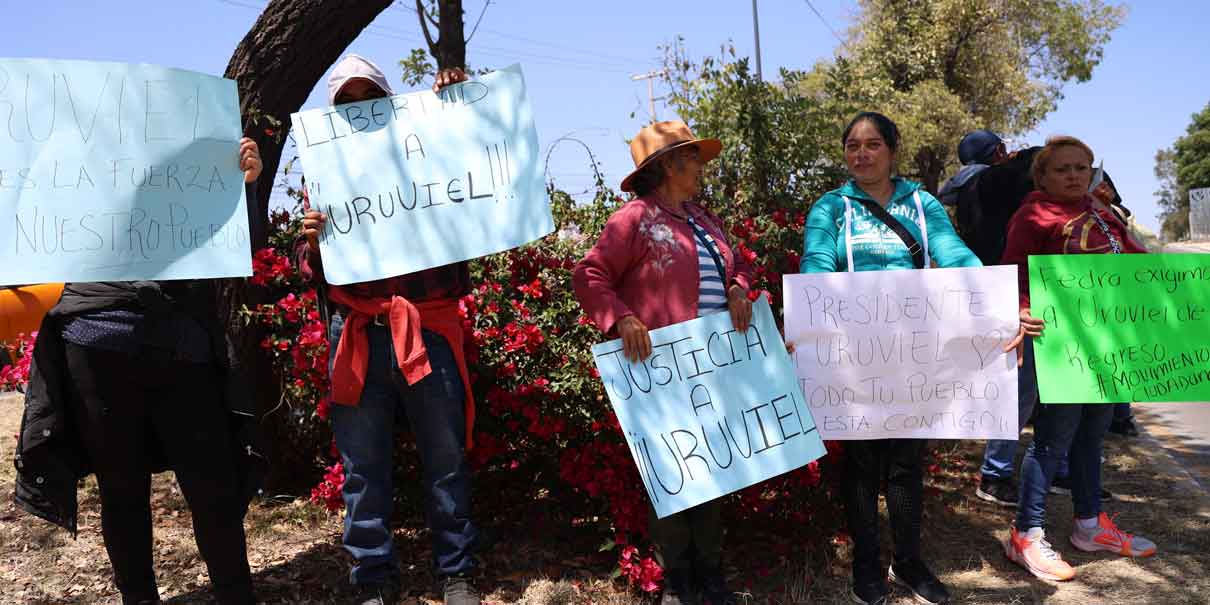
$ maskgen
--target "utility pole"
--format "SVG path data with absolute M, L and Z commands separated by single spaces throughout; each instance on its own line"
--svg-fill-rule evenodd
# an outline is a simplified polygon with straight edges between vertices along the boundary
M 763 81 L 761 60 L 760 37 L 757 4 L 757 0 L 752 0 L 753 21 L 755 45 L 755 55 L 756 73 L 758 81 Z
M 646 73 L 631 76 L 632 81 L 637 81 L 646 80 L 648 85 L 649 101 L 649 110 L 651 117 L 651 122 L 654 123 L 657 121 L 655 109 L 655 101 L 663 99 L 665 97 L 654 97 L 654 83 L 655 79 L 664 76 L 667 72 L 666 68 Z

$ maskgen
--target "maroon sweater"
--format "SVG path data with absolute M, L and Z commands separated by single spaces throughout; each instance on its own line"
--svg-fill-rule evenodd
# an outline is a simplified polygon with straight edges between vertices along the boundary
M 596 244 L 575 268 L 573 282 L 576 296 L 585 312 L 605 334 L 613 336 L 616 322 L 628 315 L 634 315 L 651 330 L 696 318 L 699 292 L 699 261 L 693 232 L 684 217 L 675 215 L 659 204 L 654 195 L 632 199 L 612 214 Z M 749 290 L 752 279 L 752 270 L 749 262 L 731 248 L 722 220 L 697 204 L 687 203 L 684 208 L 719 243 L 729 283 Z
M 1062 202 L 1041 191 L 1034 191 L 1027 196 L 1008 224 L 1007 240 L 1001 264 L 1018 264 L 1020 309 L 1027 309 L 1030 304 L 1027 260 L 1029 255 L 1062 254 L 1107 254 L 1112 252 L 1109 239 L 1094 219 L 1094 213 L 1102 219 L 1120 245 L 1121 253 L 1146 253 L 1146 249 L 1131 236 L 1127 227 L 1116 215 L 1099 204 L 1094 204 L 1093 198 L 1086 196 L 1078 202 Z

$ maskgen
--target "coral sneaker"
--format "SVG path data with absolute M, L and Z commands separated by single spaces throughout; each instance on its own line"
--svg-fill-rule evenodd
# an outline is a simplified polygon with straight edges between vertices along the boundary
M 1044 532 L 1040 527 L 1030 528 L 1026 533 L 1020 533 L 1014 526 L 1010 531 L 1010 537 L 1004 544 L 1006 557 L 1023 567 L 1038 578 L 1057 581 L 1071 580 L 1075 575 L 1075 570 L 1067 564 L 1045 539 Z
M 1114 552 L 1123 556 L 1140 557 L 1147 557 L 1156 553 L 1156 545 L 1150 540 L 1121 531 L 1107 514 L 1103 512 L 1099 514 L 1097 526 L 1089 529 L 1081 527 L 1077 519 L 1074 523 L 1074 528 L 1070 540 L 1073 546 L 1080 550 L 1089 552 L 1100 551 Z

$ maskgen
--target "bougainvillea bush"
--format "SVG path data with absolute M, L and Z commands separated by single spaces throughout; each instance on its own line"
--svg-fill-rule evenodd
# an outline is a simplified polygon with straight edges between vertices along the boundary
M 478 413 L 470 461 L 476 472 L 475 507 L 480 519 L 541 519 L 597 533 L 617 558 L 617 573 L 642 592 L 658 591 L 663 573 L 653 560 L 647 532 L 648 506 L 642 484 L 594 366 L 589 347 L 605 338 L 582 312 L 572 293 L 572 268 L 596 240 L 610 214 L 624 201 L 598 176 L 594 199 L 578 202 L 552 185 L 549 192 L 558 231 L 528 246 L 472 261 L 473 291 L 459 302 Z M 755 288 L 765 291 L 779 314 L 781 274 L 797 271 L 804 220 L 810 201 L 838 182 L 835 157 L 803 132 L 812 125 L 811 107 L 784 84 L 761 83 L 747 73 L 745 63 L 712 62 L 700 68 L 678 61 L 674 66 L 674 104 L 702 135 L 723 138 L 725 154 L 707 168 L 705 203 L 728 223 L 730 243 L 756 268 Z M 270 216 L 270 246 L 255 253 L 253 283 L 266 302 L 243 309 L 243 320 L 258 329 L 261 349 L 270 360 L 281 397 L 267 414 L 266 425 L 280 447 L 273 457 L 296 477 L 311 478 L 310 499 L 336 514 L 343 509 L 340 493 L 343 474 L 326 419 L 328 344 L 315 290 L 301 280 L 293 249 L 299 235 L 301 206 L 290 212 L 278 210 Z M 814 464 L 726 497 L 726 522 L 736 565 L 753 564 L 741 555 L 745 547 L 757 550 L 752 556 L 788 558 L 839 536 L 834 488 L 821 480 L 820 464 Z M 407 434 L 400 436 L 396 468 L 397 514 L 419 518 L 418 462 Z
M 12 362 L 0 367 L 0 392 L 23 389 L 28 381 L 33 348 L 37 335 L 37 331 L 30 334 L 20 334 L 15 341 L 7 343 L 0 343 L 0 347 L 7 351 L 7 357 L 2 359 Z
M 652 558 L 647 536 L 648 506 L 642 484 L 596 371 L 589 347 L 605 338 L 582 311 L 571 290 L 574 265 L 594 243 L 609 215 L 624 201 L 602 183 L 593 201 L 578 203 L 561 191 L 550 190 L 557 232 L 521 248 L 472 262 L 473 290 L 458 303 L 478 413 L 470 461 L 476 472 L 476 508 L 491 518 L 527 515 L 536 504 L 555 518 L 599 532 L 617 556 L 618 573 L 643 591 L 657 591 L 663 574 Z M 314 469 L 321 475 L 310 499 L 334 513 L 341 511 L 342 469 L 331 447 L 325 419 L 327 346 L 313 290 L 302 283 L 292 257 L 299 226 L 297 215 L 273 214 L 273 246 L 255 254 L 253 282 L 272 290 L 271 302 L 246 311 L 246 318 L 266 330 L 260 346 L 272 356 L 282 388 L 284 422 L 295 432 L 289 439 L 305 451 L 315 452 Z M 819 490 L 820 468 L 815 464 L 728 497 L 730 518 L 756 520 L 767 529 L 783 523 L 787 541 L 807 539 L 818 508 L 830 499 Z M 796 255 L 763 257 L 754 250 L 785 245 L 800 238 L 804 213 L 778 212 L 771 216 L 743 217 L 730 224 L 732 242 L 757 268 L 759 286 L 774 286 L 790 265 L 797 266 Z M 397 485 L 410 486 L 419 472 L 416 456 L 397 455 Z M 397 491 L 398 508 L 405 512 L 420 510 L 419 492 L 404 486 Z M 407 435 L 401 437 L 401 452 L 411 448 Z

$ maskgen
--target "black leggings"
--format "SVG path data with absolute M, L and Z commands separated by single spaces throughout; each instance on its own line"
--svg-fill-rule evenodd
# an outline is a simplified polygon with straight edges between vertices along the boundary
M 846 441 L 844 445 L 845 475 L 843 479 L 844 501 L 849 530 L 854 542 L 854 575 L 881 574 L 881 564 L 879 556 L 878 497 L 882 480 L 886 479 L 888 508 L 894 542 L 894 557 L 897 562 L 919 558 L 922 508 L 922 454 L 926 440 L 906 439 Z
M 172 361 L 166 353 L 144 348 L 137 356 L 67 344 L 66 355 L 73 397 L 72 418 L 96 473 L 100 492 L 102 532 L 118 588 L 125 603 L 158 602 L 158 596 L 152 558 L 152 524 L 150 498 L 152 451 L 159 452 L 174 474 L 191 511 L 196 542 L 207 567 L 220 604 L 254 603 L 246 551 L 242 506 L 227 415 L 222 403 L 217 373 L 212 365 Z

